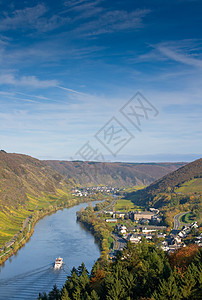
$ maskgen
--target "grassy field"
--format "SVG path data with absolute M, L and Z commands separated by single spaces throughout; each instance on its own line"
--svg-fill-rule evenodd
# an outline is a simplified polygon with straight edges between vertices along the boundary
M 175 189 L 175 192 L 178 193 L 182 193 L 184 194 L 189 193 L 193 193 L 198 192 L 198 193 L 202 192 L 202 178 L 197 178 L 192 180 L 191 180 L 181 185 L 179 188 Z
M 115 208 L 116 211 L 127 211 L 141 209 L 138 206 L 134 205 L 134 203 L 132 201 L 124 199 L 119 199 L 121 200 L 117 200 Z
M 180 217 L 180 222 L 183 223 L 192 223 L 193 222 L 193 218 L 191 217 L 193 217 L 193 213 L 191 212 L 189 213 L 188 213 Z
M 142 189 L 146 187 L 147 186 L 142 186 L 144 185 L 140 186 L 134 186 L 125 188 L 125 192 L 129 193 Z

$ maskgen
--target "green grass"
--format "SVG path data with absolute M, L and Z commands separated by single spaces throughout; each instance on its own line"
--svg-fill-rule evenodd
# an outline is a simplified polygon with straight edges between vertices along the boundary
M 134 186 L 125 188 L 125 190 L 123 190 L 127 193 L 129 193 L 142 189 L 143 189 L 147 186 L 142 186 L 144 185 L 140 186 Z
M 178 193 L 182 193 L 184 194 L 189 193 L 193 193 L 198 192 L 198 193 L 202 192 L 202 178 L 197 178 L 186 182 L 179 187 L 180 188 L 175 189 L 175 192 Z
M 183 223 L 192 223 L 193 221 L 193 213 L 191 212 L 189 213 L 188 213 L 184 215 L 183 214 L 180 218 L 180 222 Z
M 113 247 L 113 238 L 110 236 L 108 239 L 108 247 L 109 249 Z
M 108 222 L 108 226 L 112 228 L 115 228 L 117 224 L 118 223 L 112 223 Z
M 131 200 L 121 199 L 119 200 L 117 200 L 115 208 L 116 211 L 121 211 L 119 212 L 126 211 L 135 210 L 139 209 L 139 207 L 135 205 L 134 204 Z

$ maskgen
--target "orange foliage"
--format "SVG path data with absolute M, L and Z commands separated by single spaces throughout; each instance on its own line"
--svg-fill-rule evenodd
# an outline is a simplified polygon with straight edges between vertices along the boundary
M 96 289 L 96 287 L 100 285 L 101 281 L 104 279 L 105 275 L 104 271 L 99 269 L 98 269 L 94 275 L 95 276 L 91 277 L 90 283 L 92 287 L 92 288 Z
M 170 265 L 175 268 L 181 273 L 185 271 L 192 260 L 199 250 L 199 247 L 195 244 L 190 244 L 189 246 L 181 248 L 175 251 L 174 253 L 170 254 L 169 259 Z

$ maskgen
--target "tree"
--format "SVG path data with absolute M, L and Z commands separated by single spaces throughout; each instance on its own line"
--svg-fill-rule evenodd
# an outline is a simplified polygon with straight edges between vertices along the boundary
M 179 290 L 178 289 L 174 275 L 172 274 L 168 279 L 168 280 L 163 279 L 160 284 L 160 285 L 157 290 L 158 291 L 155 291 L 153 295 L 154 299 L 159 300 L 168 300 L 166 299 L 173 300 L 178 300 L 182 299 L 182 296 Z
M 106 295 L 106 299 L 109 300 L 119 300 L 124 299 L 125 295 L 126 297 L 126 292 L 123 284 L 121 278 L 122 280 L 122 276 L 123 270 L 120 264 L 116 264 L 114 268 L 113 273 L 106 277 L 105 280 Z
M 56 285 L 57 284 L 55 284 L 52 290 L 52 291 L 49 292 L 48 297 L 49 300 L 59 300 L 60 292 Z
M 180 289 L 183 297 L 183 299 L 189 299 L 196 284 L 196 280 L 195 278 L 196 274 L 199 275 L 197 271 L 197 268 L 193 265 L 191 266 L 189 266 L 186 273 L 181 278 L 181 285 Z
M 41 300 L 48 300 L 48 297 L 46 293 L 44 292 L 41 294 L 40 292 L 38 298 L 36 299 Z
M 188 266 L 199 251 L 199 247 L 195 244 L 190 244 L 189 246 L 181 248 L 177 250 L 169 256 L 169 261 L 171 266 L 177 269 L 178 269 L 179 272 L 184 272 L 187 268 Z
M 70 298 L 66 288 L 64 287 L 63 287 L 60 294 L 60 300 L 71 300 L 71 298 Z
M 95 290 L 92 290 L 91 295 L 91 300 L 99 300 L 100 299 L 98 295 Z

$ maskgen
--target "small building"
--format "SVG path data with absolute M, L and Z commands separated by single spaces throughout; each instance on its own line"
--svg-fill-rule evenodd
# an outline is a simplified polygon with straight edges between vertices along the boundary
M 147 211 L 136 211 L 134 212 L 129 212 L 129 218 L 134 221 L 137 220 L 137 221 L 142 219 L 151 220 L 153 216 L 154 217 L 156 215 L 155 212 Z
M 106 222 L 111 223 L 117 223 L 117 219 L 113 219 L 115 218 L 111 219 L 105 219 Z
M 151 220 L 152 218 L 155 214 L 154 212 L 145 211 L 141 212 L 143 211 L 138 211 L 134 213 L 134 218 L 135 220 L 146 219 Z
M 154 232 L 157 230 L 155 229 L 150 229 L 144 228 L 143 230 L 142 228 L 142 233 L 148 234 L 149 233 Z
M 153 208 L 148 209 L 152 212 L 154 212 L 156 214 L 160 213 L 159 212 L 159 211 L 160 210 Z
M 113 211 L 104 211 L 105 214 L 108 214 L 112 216 L 113 215 Z
M 165 238 L 166 236 L 166 234 L 159 233 L 158 235 L 157 233 L 157 238 Z
M 136 244 L 140 242 L 141 240 L 141 236 L 136 234 L 133 234 L 129 236 L 128 235 L 127 240 L 131 242 L 131 243 L 135 243 Z
M 149 235 L 147 234 L 143 236 L 147 239 L 151 239 L 150 240 L 154 237 L 150 234 Z
M 125 212 L 116 212 L 113 214 L 115 214 L 117 218 L 122 219 L 124 219 L 125 215 Z
M 123 230 L 127 230 L 127 227 L 124 225 L 123 224 L 115 226 L 117 227 L 118 231 Z
M 191 226 L 191 228 L 198 228 L 197 222 L 194 222 Z

